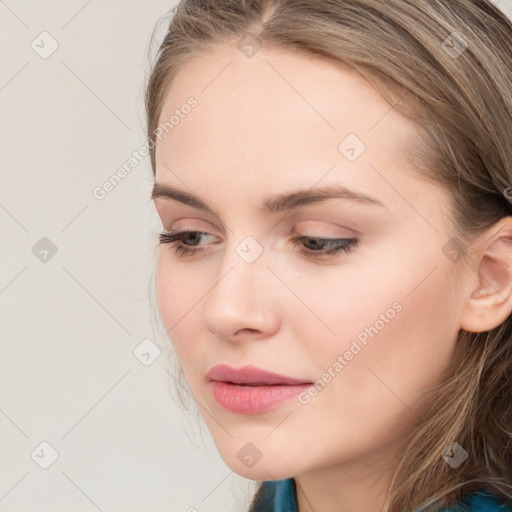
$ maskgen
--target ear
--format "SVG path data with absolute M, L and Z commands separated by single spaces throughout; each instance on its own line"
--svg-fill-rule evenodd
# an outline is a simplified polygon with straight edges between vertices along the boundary
M 485 232 L 476 242 L 474 251 L 469 252 L 469 262 L 473 270 L 471 270 L 469 292 L 461 314 L 461 328 L 471 332 L 484 332 L 492 329 L 503 323 L 512 312 L 512 217 L 509 216 L 501 219 Z

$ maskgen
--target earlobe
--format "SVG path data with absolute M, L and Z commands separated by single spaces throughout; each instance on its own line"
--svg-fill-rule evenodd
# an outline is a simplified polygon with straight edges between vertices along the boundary
M 473 283 L 462 312 L 461 319 L 461 328 L 470 332 L 483 332 L 488 331 L 502 324 L 512 312 L 512 217 L 505 217 L 490 228 L 482 238 L 483 240 L 472 255 L 471 264 L 474 268 Z

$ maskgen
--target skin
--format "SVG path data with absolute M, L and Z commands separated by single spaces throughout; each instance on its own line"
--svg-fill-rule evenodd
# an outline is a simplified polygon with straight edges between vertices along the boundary
M 417 134 L 416 127 L 387 103 L 360 75 L 328 61 L 288 51 L 261 49 L 249 59 L 235 47 L 215 47 L 184 64 L 168 91 L 160 119 L 165 120 L 193 94 L 199 105 L 156 145 L 156 182 L 179 188 L 202 199 L 215 215 L 168 198 L 155 198 L 155 206 L 164 229 L 203 230 L 210 235 L 188 243 L 200 250 L 190 256 L 178 256 L 170 243 L 161 245 L 155 282 L 160 313 L 193 395 L 222 458 L 233 471 L 252 480 L 296 479 L 300 512 L 379 511 L 390 476 L 386 468 L 400 449 L 399 443 L 422 417 L 415 401 L 440 380 L 455 358 L 459 328 L 482 332 L 500 324 L 510 313 L 510 246 L 501 237 L 512 233 L 508 217 L 483 235 L 468 256 L 469 268 L 454 264 L 441 250 L 451 237 L 446 227 L 449 192 L 418 178 L 404 151 Z M 215 400 L 207 384 L 206 372 L 221 362 L 237 367 L 249 364 L 292 377 L 317 381 L 365 328 L 373 324 L 398 301 L 402 308 L 307 405 L 293 398 L 273 410 L 252 416 L 225 411 Z M 339 183 L 379 199 L 385 208 L 335 198 L 287 212 L 263 213 L 258 208 L 269 195 Z M 354 250 L 317 260 L 303 253 L 312 245 L 291 243 L 293 236 L 358 238 Z M 351 132 L 365 142 L 366 150 L 352 163 L 338 149 L 338 144 Z M 257 241 L 263 252 L 249 265 L 235 249 L 249 235 Z M 253 467 L 246 467 L 236 454 L 249 441 L 263 454 Z

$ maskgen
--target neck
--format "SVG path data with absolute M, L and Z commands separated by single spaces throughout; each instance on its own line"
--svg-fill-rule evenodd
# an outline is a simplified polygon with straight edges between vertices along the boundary
M 391 476 L 390 472 L 389 461 L 393 459 L 393 451 L 388 445 L 385 451 L 377 452 L 332 466 L 310 471 L 301 474 L 294 477 L 297 493 L 298 512 L 381 512 L 383 507 Z

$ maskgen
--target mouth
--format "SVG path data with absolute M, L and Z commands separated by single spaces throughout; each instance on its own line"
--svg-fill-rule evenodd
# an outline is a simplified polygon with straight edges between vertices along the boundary
M 309 380 L 282 375 L 250 365 L 247 365 L 240 368 L 235 368 L 224 364 L 220 364 L 211 368 L 206 375 L 208 379 L 227 383 L 235 385 L 246 386 L 261 386 L 290 385 L 313 384 Z
M 264 382 L 254 383 L 241 383 L 229 381 L 216 381 L 219 382 L 224 382 L 231 385 L 238 387 L 251 387 L 272 386 L 276 386 L 287 385 L 285 384 L 275 384 L 277 383 L 272 384 Z
M 269 385 L 239 384 L 221 381 L 210 381 L 209 386 L 214 397 L 218 404 L 226 410 L 233 413 L 244 414 L 259 414 L 277 408 L 285 402 L 295 397 L 302 392 L 306 391 L 310 384 L 277 384 Z
M 206 374 L 209 379 L 208 385 L 217 403 L 228 411 L 241 414 L 259 414 L 276 408 L 314 384 L 310 381 L 281 375 L 248 365 L 238 369 L 223 365 L 216 365 Z

